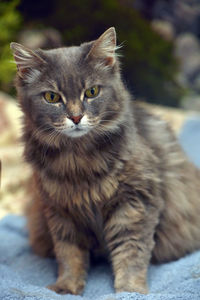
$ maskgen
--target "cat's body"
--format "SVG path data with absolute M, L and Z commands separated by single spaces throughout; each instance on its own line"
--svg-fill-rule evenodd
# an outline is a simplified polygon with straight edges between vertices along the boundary
M 158 262 L 176 259 L 200 247 L 200 188 L 199 184 L 200 172 L 187 159 L 173 134 L 164 122 L 148 113 L 144 107 L 132 100 L 120 78 L 119 67 L 114 51 L 115 47 L 115 31 L 111 28 L 96 41 L 77 47 L 59 49 L 34 53 L 16 44 L 12 46 L 18 66 L 17 88 L 21 106 L 24 113 L 24 124 L 25 158 L 33 167 L 34 194 L 29 216 L 30 242 L 36 252 L 41 255 L 55 254 L 59 265 L 58 280 L 50 288 L 60 293 L 80 293 L 84 287 L 90 254 L 107 256 L 111 261 L 115 278 L 115 287 L 117 291 L 130 291 L 147 292 L 146 275 L 150 259 Z M 47 103 L 42 96 L 49 90 L 57 93 L 63 98 L 54 103 Z M 52 74 L 44 74 L 45 69 L 52 72 Z M 54 72 L 57 67 L 58 73 Z

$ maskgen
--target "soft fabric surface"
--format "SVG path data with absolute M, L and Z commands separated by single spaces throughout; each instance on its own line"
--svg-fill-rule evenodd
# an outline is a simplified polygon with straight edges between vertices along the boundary
M 137 293 L 123 293 L 115 294 L 113 287 L 113 278 L 110 266 L 104 262 L 99 262 L 98 264 L 91 266 L 86 287 L 83 296 L 58 295 L 44 287 L 56 280 L 56 264 L 54 259 L 43 259 L 35 255 L 29 247 L 27 231 L 25 226 L 26 222 L 25 218 L 11 215 L 6 217 L 0 221 L 0 299 L 5 300 L 19 300 L 23 299 L 34 300 L 49 300 L 53 299 L 74 300 L 112 300 L 116 299 L 137 300 L 177 300 L 181 299 L 186 300 L 200 300 L 200 250 L 177 261 L 155 266 L 151 265 L 149 269 L 148 279 L 150 291 L 148 295 L 141 295 Z M 180 138 L 181 142 L 193 161 L 200 165 L 200 118 L 195 118 L 187 121 L 184 126 Z
M 191 161 L 199 167 L 200 167 L 200 118 L 197 114 L 197 116 L 193 116 L 193 117 L 186 120 L 180 133 L 179 138 L 181 144 L 185 151 L 188 155 Z

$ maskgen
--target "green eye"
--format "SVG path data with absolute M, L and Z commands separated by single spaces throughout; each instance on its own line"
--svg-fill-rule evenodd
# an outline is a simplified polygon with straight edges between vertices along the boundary
M 99 93 L 100 89 L 98 86 L 94 86 L 90 88 L 85 91 L 85 97 L 88 98 L 92 98 L 96 97 Z
M 60 98 L 61 98 L 59 94 L 52 92 L 45 92 L 44 95 L 45 100 L 50 103 L 55 103 L 59 102 Z

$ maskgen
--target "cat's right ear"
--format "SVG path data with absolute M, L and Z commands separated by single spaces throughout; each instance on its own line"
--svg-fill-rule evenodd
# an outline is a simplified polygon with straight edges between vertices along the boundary
M 92 47 L 89 52 L 87 56 L 88 59 L 97 60 L 101 61 L 101 65 L 105 67 L 113 67 L 116 61 L 116 51 L 119 47 L 116 44 L 116 35 L 115 28 L 111 27 L 102 34 L 98 39 L 94 41 Z
M 42 62 L 44 64 L 45 62 L 41 57 L 32 50 L 29 49 L 20 44 L 13 42 L 10 45 L 11 50 L 13 51 L 13 55 L 17 66 L 18 74 L 22 79 L 26 79 L 27 75 L 29 78 L 30 74 L 30 71 L 32 71 L 39 68 L 37 67 L 41 65 Z

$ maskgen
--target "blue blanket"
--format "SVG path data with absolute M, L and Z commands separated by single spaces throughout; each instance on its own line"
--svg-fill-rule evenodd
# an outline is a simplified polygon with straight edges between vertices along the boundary
M 141 295 L 137 293 L 114 293 L 112 272 L 110 266 L 104 262 L 91 266 L 86 287 L 83 296 L 58 295 L 44 287 L 56 280 L 56 263 L 54 259 L 43 259 L 35 255 L 32 251 L 29 245 L 25 218 L 11 215 L 6 217 L 0 221 L 0 299 L 5 300 L 20 300 L 24 299 L 31 300 L 49 300 L 53 299 L 72 300 L 113 300 L 117 299 L 126 300 L 166 300 L 177 300 L 181 299 L 186 300 L 200 300 L 200 251 L 193 253 L 174 262 L 155 266 L 151 265 L 149 269 L 148 280 L 150 291 L 149 295 Z M 192 160 L 200 166 L 200 118 L 194 119 L 187 121 L 180 136 L 180 141 Z

